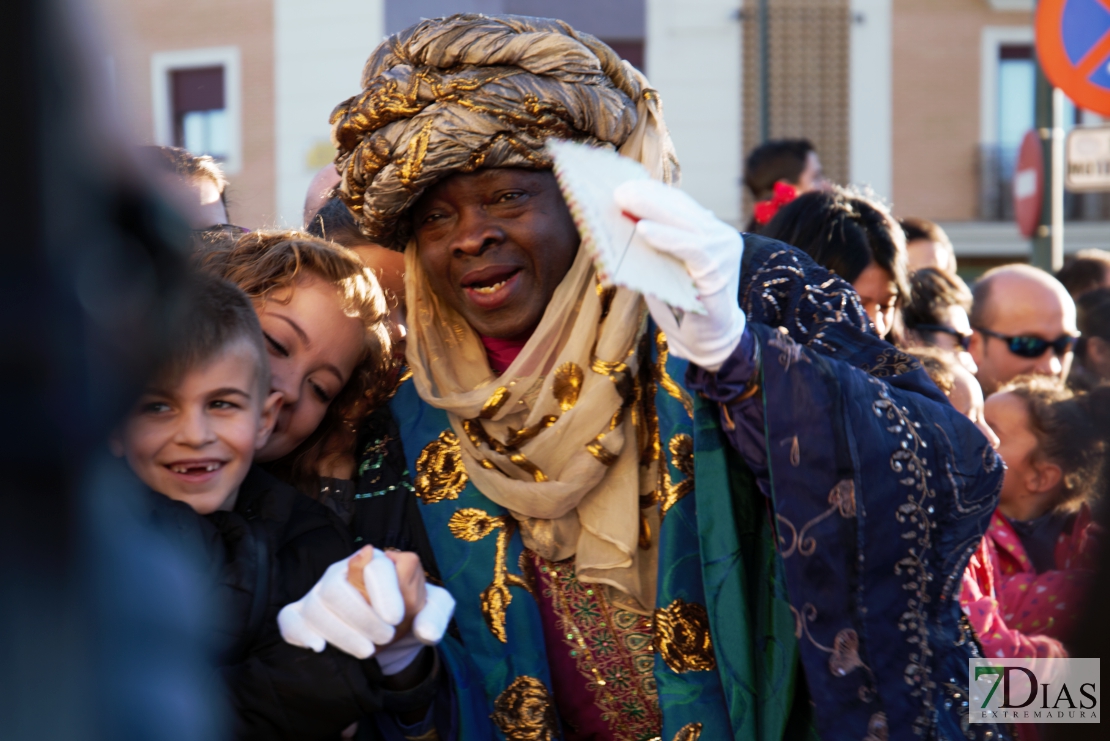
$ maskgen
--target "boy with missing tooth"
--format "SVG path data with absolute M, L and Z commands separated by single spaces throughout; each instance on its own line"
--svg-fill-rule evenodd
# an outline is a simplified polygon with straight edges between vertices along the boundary
M 137 476 L 154 492 L 150 503 L 156 529 L 181 542 L 200 546 L 221 616 L 215 632 L 217 663 L 235 715 L 235 738 L 334 738 L 349 725 L 389 704 L 390 709 L 427 706 L 436 690 L 436 672 L 414 661 L 419 685 L 402 693 L 385 691 L 378 661 L 358 659 L 331 646 L 318 654 L 285 643 L 277 630 L 277 611 L 303 597 L 333 564 L 350 556 L 353 549 L 347 529 L 324 507 L 252 464 L 255 451 L 265 444 L 276 420 L 280 395 L 270 393 L 269 367 L 260 325 L 248 297 L 229 282 L 197 276 L 188 292 L 185 316 L 171 343 L 173 349 L 112 441 L 113 452 L 124 457 Z

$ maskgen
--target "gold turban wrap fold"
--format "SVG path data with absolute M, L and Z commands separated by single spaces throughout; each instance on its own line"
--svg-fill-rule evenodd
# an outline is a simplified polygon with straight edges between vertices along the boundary
M 610 586 L 624 606 L 648 614 L 654 606 L 657 543 L 644 541 L 645 532 L 658 532 L 658 508 L 641 510 L 641 502 L 651 502 L 658 479 L 658 443 L 647 440 L 636 382 L 645 346 L 646 309 L 640 295 L 624 289 L 601 289 L 590 256 L 582 249 L 552 297 L 540 323 L 516 359 L 501 376 L 491 370 L 480 338 L 461 316 L 430 290 L 405 213 L 428 187 L 453 174 L 494 167 L 548 168 L 545 140 L 555 137 L 611 147 L 643 164 L 654 177 L 669 183 L 677 177 L 677 164 L 657 96 L 644 77 L 601 42 L 556 20 L 508 16 L 460 15 L 422 22 L 386 40 L 370 57 L 363 75 L 364 92 L 337 106 L 332 117 L 342 195 L 368 237 L 382 245 L 406 249 L 407 357 L 417 392 L 426 403 L 447 411 L 469 479 L 486 497 L 509 510 L 520 524 L 525 545 L 547 559 L 575 557 L 578 580 Z
M 411 231 L 402 217 L 426 189 L 449 174 L 493 167 L 549 168 L 551 164 L 544 151 L 545 140 L 553 137 L 615 147 L 638 142 L 661 114 L 656 95 L 643 76 L 593 36 L 576 32 L 562 21 L 527 17 L 465 14 L 424 21 L 387 39 L 369 58 L 362 75 L 363 92 L 339 104 L 331 115 L 333 141 L 338 151 L 336 162 L 341 174 L 340 194 L 369 239 L 384 246 L 403 250 Z M 647 165 L 656 177 L 669 182 L 677 177 L 677 163 L 667 137 L 646 137 L 643 156 L 627 153 Z

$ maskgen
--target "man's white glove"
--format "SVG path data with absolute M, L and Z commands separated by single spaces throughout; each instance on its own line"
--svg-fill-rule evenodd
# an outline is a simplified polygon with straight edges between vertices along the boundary
M 413 634 L 391 644 L 395 635 L 395 628 L 404 618 L 404 602 L 393 561 L 376 548 L 373 557 L 362 571 L 369 602 L 348 580 L 350 557 L 331 565 L 316 585 L 300 600 L 283 607 L 278 616 L 279 629 L 284 640 L 290 644 L 320 652 L 330 643 L 341 650 L 360 659 L 366 659 L 378 652 L 383 671 L 388 674 L 395 673 L 409 665 L 424 645 L 435 645 L 441 641 L 452 616 L 456 602 L 447 590 L 433 585 L 426 585 L 426 603 L 413 620 Z M 420 645 L 415 645 L 409 640 L 413 636 Z M 396 669 L 388 672 L 387 666 Z
M 654 180 L 633 180 L 620 185 L 614 193 L 616 204 L 624 211 L 638 219 L 636 230 L 651 247 L 682 261 L 695 284 L 707 314 L 686 313 L 677 317 L 669 306 L 650 296 L 645 297 L 651 314 L 666 336 L 671 353 L 715 373 L 730 356 L 742 337 L 746 320 L 739 306 L 738 294 L 743 244 L 739 232 L 718 219 L 684 192 Z

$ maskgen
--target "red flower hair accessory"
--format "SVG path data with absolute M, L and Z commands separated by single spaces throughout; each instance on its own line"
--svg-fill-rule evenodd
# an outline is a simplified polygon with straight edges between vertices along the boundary
M 753 210 L 753 215 L 757 224 L 764 225 L 770 222 L 781 208 L 796 199 L 800 193 L 795 186 L 779 181 L 774 184 L 772 199 L 760 201 L 755 204 Z

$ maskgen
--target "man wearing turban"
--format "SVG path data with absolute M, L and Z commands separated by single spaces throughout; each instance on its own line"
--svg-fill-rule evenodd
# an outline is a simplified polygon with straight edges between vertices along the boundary
M 457 632 L 438 649 L 451 677 L 450 710 L 408 732 L 517 740 L 561 739 L 985 738 L 997 728 L 967 724 L 967 659 L 977 652 L 953 591 L 994 507 L 1001 471 L 983 436 L 948 404 L 914 361 L 877 337 L 851 288 L 787 245 L 737 233 L 676 188 L 678 166 L 656 93 L 642 75 L 600 42 L 555 20 L 460 15 L 420 23 L 384 41 L 365 64 L 361 93 L 337 106 L 332 116 L 341 196 L 370 240 L 405 252 L 409 379 L 392 399 L 392 431 L 364 441 L 356 527 L 365 542 L 419 550 L 429 574 L 455 595 Z M 643 164 L 656 180 L 624 184 L 614 195 L 649 244 L 680 259 L 695 282 L 708 313 L 680 318 L 658 302 L 600 282 L 557 187 L 544 145 L 554 137 L 612 149 Z M 391 467 L 405 474 L 392 484 L 379 474 Z

